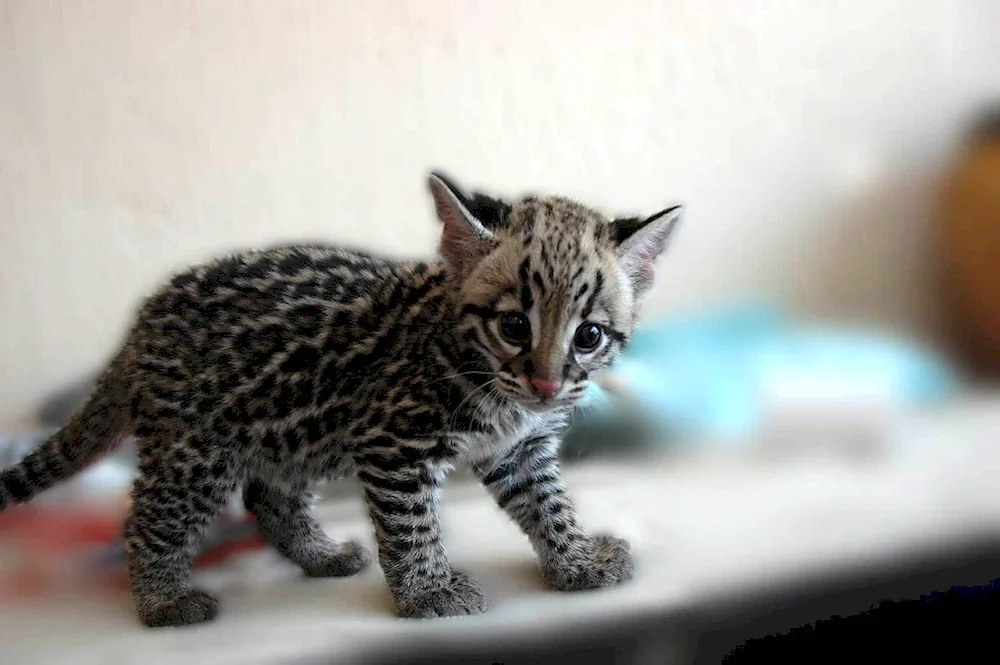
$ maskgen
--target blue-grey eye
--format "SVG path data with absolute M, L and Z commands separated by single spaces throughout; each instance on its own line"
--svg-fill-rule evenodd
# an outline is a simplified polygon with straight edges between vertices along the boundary
M 500 318 L 500 333 L 504 340 L 513 345 L 522 345 L 527 343 L 531 338 L 531 331 L 530 324 L 527 318 L 523 313 L 517 312 L 504 312 Z
M 585 352 L 590 352 L 595 350 L 601 343 L 603 336 L 603 330 L 599 325 L 592 323 L 583 323 L 578 328 L 574 336 L 573 344 L 576 349 Z

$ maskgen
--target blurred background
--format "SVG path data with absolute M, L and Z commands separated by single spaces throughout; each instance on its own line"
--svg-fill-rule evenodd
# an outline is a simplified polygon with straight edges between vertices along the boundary
M 569 460 L 626 451 L 803 450 L 882 454 L 908 423 L 941 422 L 975 403 L 978 421 L 962 415 L 932 440 L 947 449 L 1000 432 L 1000 401 L 993 402 L 991 381 L 1000 367 L 1000 43 L 1000 4 L 991 0 L 852 0 L 828 2 L 633 0 L 629 2 L 445 0 L 166 2 L 0 0 L 0 457 L 11 463 L 69 415 L 121 338 L 139 300 L 177 268 L 231 250 L 297 240 L 324 240 L 405 257 L 433 253 L 438 231 L 424 183 L 429 168 L 444 168 L 466 187 L 502 196 L 542 192 L 565 194 L 622 214 L 652 212 L 677 201 L 686 204 L 687 215 L 662 262 L 633 350 L 593 394 L 566 446 Z M 127 454 L 122 468 L 97 468 L 80 486 L 121 494 L 129 479 Z M 987 464 L 968 451 L 968 464 Z

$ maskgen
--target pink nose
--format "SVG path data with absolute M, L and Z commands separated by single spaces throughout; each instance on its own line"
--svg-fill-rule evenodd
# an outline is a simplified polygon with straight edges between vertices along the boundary
M 530 384 L 537 394 L 543 397 L 551 397 L 558 393 L 562 386 L 561 382 L 552 381 L 536 378 L 530 378 Z

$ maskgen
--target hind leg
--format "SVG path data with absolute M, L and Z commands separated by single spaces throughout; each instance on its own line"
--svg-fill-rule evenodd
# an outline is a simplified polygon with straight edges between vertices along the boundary
M 191 586 L 192 560 L 205 529 L 216 516 L 235 486 L 235 471 L 223 462 L 211 464 L 193 462 L 189 459 L 182 464 L 180 460 L 140 463 L 140 476 L 133 489 L 131 510 L 125 525 L 126 551 L 129 581 L 136 612 L 143 623 L 151 627 L 178 626 L 198 623 L 214 619 L 218 612 L 218 601 L 214 596 Z
M 364 546 L 352 541 L 337 543 L 328 536 L 313 514 L 311 507 L 311 496 L 306 492 L 287 492 L 259 479 L 250 479 L 244 491 L 244 503 L 247 509 L 254 514 L 261 534 L 285 557 L 303 569 L 307 575 L 315 577 L 340 577 L 353 575 L 364 569 L 372 561 L 372 555 Z

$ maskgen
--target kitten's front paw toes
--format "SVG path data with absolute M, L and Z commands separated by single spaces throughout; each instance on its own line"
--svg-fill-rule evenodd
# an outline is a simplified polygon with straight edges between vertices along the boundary
M 345 577 L 354 575 L 365 569 L 372 561 L 372 554 L 365 546 L 353 541 L 349 541 L 339 545 L 335 553 L 328 557 L 321 563 L 303 568 L 305 573 L 311 577 Z
M 140 609 L 140 620 L 149 627 L 162 627 L 190 625 L 210 621 L 218 615 L 219 601 L 209 593 L 196 589 L 170 600 L 156 602 Z
M 488 602 L 480 585 L 466 574 L 454 571 L 450 581 L 438 587 L 418 590 L 402 590 L 396 597 L 396 612 L 398 616 L 408 618 L 427 618 L 472 615 L 484 613 L 488 607 Z
M 543 576 L 546 582 L 559 591 L 576 591 L 611 586 L 627 581 L 633 577 L 634 565 L 630 544 L 624 539 L 606 535 L 592 537 L 584 548 L 570 559 L 550 563 L 543 568 Z

